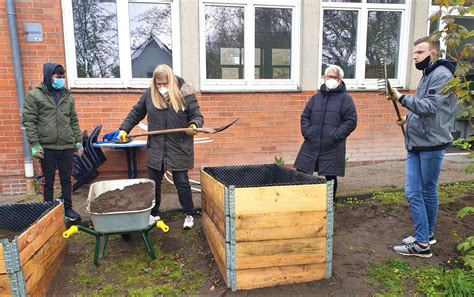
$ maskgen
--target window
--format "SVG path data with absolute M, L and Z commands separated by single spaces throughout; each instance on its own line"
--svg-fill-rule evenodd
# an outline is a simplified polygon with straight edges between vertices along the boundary
M 135 87 L 139 88 L 148 87 L 155 67 L 159 64 L 168 64 L 174 69 L 175 73 L 180 74 L 179 30 L 172 30 L 179 27 L 178 12 L 179 1 L 137 0 L 122 1 L 114 0 L 63 0 L 63 19 L 65 31 L 67 73 L 69 86 L 74 87 L 96 87 L 108 88 Z
M 401 87 L 405 81 L 405 64 L 407 52 L 408 27 L 401 24 L 408 24 L 409 7 L 408 0 L 322 0 L 321 5 L 322 16 L 320 29 L 321 33 L 320 66 L 320 78 L 329 64 L 339 65 L 345 71 L 344 80 L 350 89 L 365 88 L 372 89 L 376 88 L 376 80 L 379 76 L 380 61 L 384 60 L 387 65 L 388 76 L 393 84 Z
M 458 15 L 457 9 L 450 13 L 454 15 L 453 20 L 454 24 L 462 26 L 469 31 L 473 32 L 474 28 L 474 15 L 468 14 L 462 16 Z M 464 39 L 454 52 L 448 52 L 446 53 L 448 57 L 452 57 L 460 63 L 468 63 L 474 66 L 474 60 L 470 59 L 459 59 L 459 55 L 462 49 L 468 44 L 474 44 L 474 36 L 471 37 Z M 428 35 L 429 34 L 442 29 L 444 24 L 439 18 L 435 22 L 430 22 Z M 431 4 L 430 10 L 431 14 L 439 11 L 440 7 L 437 5 L 435 5 L 435 1 L 433 0 Z M 467 79 L 474 79 L 474 70 L 471 70 L 468 75 Z M 442 37 L 440 43 L 442 49 L 447 50 Z M 446 10 L 442 9 L 442 15 L 446 14 Z M 467 7 L 470 5 L 466 3 L 463 5 Z
M 294 90 L 298 89 L 299 73 L 299 6 L 300 1 L 296 0 L 273 1 L 267 0 L 210 0 L 200 0 L 200 30 L 201 64 L 201 89 L 205 91 L 219 90 L 235 91 L 258 90 Z

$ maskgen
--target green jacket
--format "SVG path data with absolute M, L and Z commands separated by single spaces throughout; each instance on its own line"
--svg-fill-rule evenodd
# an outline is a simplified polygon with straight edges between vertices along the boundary
M 72 149 L 76 143 L 81 141 L 81 134 L 74 102 L 73 97 L 66 88 L 61 95 L 57 105 L 54 99 L 48 92 L 45 86 L 41 84 L 29 93 L 25 99 L 23 107 L 22 119 L 22 123 L 25 128 L 28 141 L 31 146 L 35 146 L 40 145 L 44 148 L 57 150 Z

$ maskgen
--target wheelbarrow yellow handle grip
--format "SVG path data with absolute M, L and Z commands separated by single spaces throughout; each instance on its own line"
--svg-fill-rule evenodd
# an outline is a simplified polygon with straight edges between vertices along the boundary
M 156 224 L 157 228 L 161 229 L 164 233 L 165 231 L 165 233 L 169 231 L 169 226 L 165 224 L 163 220 L 159 220 Z
M 63 232 L 63 237 L 66 238 L 67 238 L 74 234 L 78 232 L 79 229 L 78 228 L 76 225 L 71 226 L 68 230 L 67 230 Z

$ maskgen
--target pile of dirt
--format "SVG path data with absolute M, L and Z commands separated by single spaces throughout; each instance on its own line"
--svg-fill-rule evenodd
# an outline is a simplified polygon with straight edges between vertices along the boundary
M 101 194 L 93 200 L 91 202 L 90 207 L 90 211 L 96 213 L 118 212 L 127 211 L 143 210 L 151 207 L 153 203 L 155 195 L 154 187 L 153 183 L 146 182 L 127 186 L 122 189 L 118 189 L 105 192 Z

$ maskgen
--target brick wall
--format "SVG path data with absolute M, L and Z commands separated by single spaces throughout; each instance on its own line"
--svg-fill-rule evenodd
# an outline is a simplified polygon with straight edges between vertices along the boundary
M 282 157 L 286 164 L 292 164 L 303 139 L 300 133 L 299 123 L 301 112 L 314 90 L 293 93 L 230 93 L 226 94 L 198 93 L 198 98 L 205 121 L 205 126 L 218 127 L 238 117 L 240 121 L 223 133 L 210 135 L 212 143 L 196 145 L 195 169 L 190 176 L 197 179 L 197 170 L 202 166 L 211 166 L 241 164 L 273 163 L 275 157 Z M 15 1 L 25 88 L 27 92 L 42 81 L 42 66 L 45 62 L 52 61 L 65 65 L 61 12 L 60 1 L 40 0 L 30 1 Z M 24 175 L 20 122 L 16 93 L 5 3 L 3 0 L 0 4 L 0 127 L 0 194 L 10 194 L 21 193 L 26 190 Z M 350 162 L 370 162 L 403 158 L 404 154 L 403 141 L 400 129 L 394 122 L 396 116 L 390 103 L 375 92 L 351 92 L 358 110 L 359 121 L 357 130 L 349 137 L 347 149 Z M 101 136 L 105 133 L 117 129 L 120 123 L 139 98 L 140 93 L 123 93 L 101 92 L 82 93 L 73 91 L 81 127 L 90 131 L 99 123 L 104 124 Z M 99 170 L 102 178 L 126 178 L 125 154 L 119 150 L 104 149 L 108 160 Z M 43 30 L 43 42 L 26 42 L 23 25 L 28 22 L 41 22 Z M 138 164 L 141 176 L 146 176 L 145 151 L 140 148 Z M 39 174 L 39 164 L 35 159 L 35 174 Z

